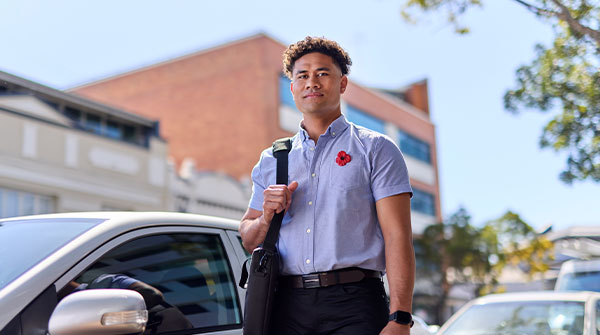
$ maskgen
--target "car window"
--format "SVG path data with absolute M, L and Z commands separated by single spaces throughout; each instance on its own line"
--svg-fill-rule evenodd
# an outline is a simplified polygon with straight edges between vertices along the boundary
M 252 254 L 248 252 L 243 246 L 243 244 L 241 236 L 237 236 L 238 241 L 240 245 L 242 248 L 242 249 L 247 257 L 250 257 L 251 255 Z
M 215 234 L 187 234 L 166 234 L 143 237 L 126 243 L 107 253 L 76 279 L 77 285 L 89 288 L 124 288 L 135 280 L 142 289 L 138 290 L 144 297 L 150 313 L 147 333 L 158 333 L 175 330 L 195 328 L 230 328 L 241 323 L 241 311 L 233 274 L 220 236 Z M 156 296 L 161 303 L 156 303 Z
M 64 245 L 86 231 L 105 220 L 99 219 L 71 218 L 73 219 L 24 219 L 4 221 L 0 222 L 0 290 L 18 277 Z M 31 233 L 44 231 L 43 235 Z
M 584 318 L 584 303 L 569 301 L 516 301 L 512 302 L 491 303 L 480 305 L 473 305 L 443 332 L 444 335 L 485 334 L 552 334 L 579 335 L 583 334 Z
M 600 334 L 600 301 L 597 301 L 596 306 L 596 324 L 597 334 Z

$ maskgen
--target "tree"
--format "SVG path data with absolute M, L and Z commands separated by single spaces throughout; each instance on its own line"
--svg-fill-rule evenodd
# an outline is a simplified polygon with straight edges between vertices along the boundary
M 533 229 L 516 214 L 509 211 L 501 217 L 478 228 L 471 224 L 471 218 L 465 208 L 461 208 L 444 223 L 431 225 L 425 228 L 423 234 L 415 239 L 415 247 L 419 266 L 417 276 L 421 279 L 427 278 L 437 290 L 434 295 L 437 300 L 434 305 L 435 322 L 441 324 L 446 318 L 444 311 L 449 293 L 453 285 L 466 284 L 475 284 L 475 294 L 479 295 L 494 292 L 497 288 L 497 279 L 507 265 L 520 266 L 532 277 L 537 273 L 544 273 L 548 268 L 548 263 L 552 258 L 552 243 L 542 236 L 538 236 Z
M 536 58 L 528 65 L 521 66 L 516 73 L 516 87 L 506 92 L 504 96 L 504 105 L 507 110 L 516 113 L 524 109 L 537 109 L 543 112 L 560 111 L 544 128 L 540 141 L 540 147 L 568 153 L 566 167 L 559 177 L 566 183 L 589 179 L 600 183 L 600 0 L 507 0 L 518 3 L 538 17 L 553 26 L 555 35 L 553 43 L 548 47 L 539 44 L 535 46 Z M 482 6 L 484 0 L 405 0 L 405 5 L 402 15 L 409 20 L 413 20 L 415 11 L 442 11 L 446 13 L 448 21 L 454 26 L 457 33 L 464 34 L 470 30 L 460 24 L 460 18 L 469 8 Z

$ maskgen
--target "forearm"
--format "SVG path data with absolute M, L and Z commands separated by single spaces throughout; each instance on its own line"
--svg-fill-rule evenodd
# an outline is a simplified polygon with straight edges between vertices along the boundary
M 415 264 L 414 251 L 411 237 L 409 241 L 405 236 L 392 236 L 385 240 L 386 270 L 389 287 L 390 308 L 390 312 L 394 312 L 398 310 L 404 311 L 412 313 L 412 301 L 415 277 Z
M 268 229 L 269 225 L 265 222 L 264 218 L 261 214 L 259 217 L 253 218 L 243 218 L 240 224 L 240 229 L 239 229 L 241 236 L 243 245 L 246 250 L 251 253 L 257 246 L 263 242 L 266 236 Z

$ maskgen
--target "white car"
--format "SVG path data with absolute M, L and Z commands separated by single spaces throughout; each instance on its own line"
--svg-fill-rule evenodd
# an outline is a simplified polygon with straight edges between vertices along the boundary
M 600 259 L 594 259 L 592 260 L 570 260 L 563 263 L 560 270 L 555 286 L 555 290 L 559 291 L 572 290 L 583 290 L 600 292 Z
M 584 291 L 574 292 L 538 291 L 540 292 L 521 292 L 489 295 L 475 299 L 464 306 L 449 319 L 440 329 L 437 335 L 594 335 L 599 334 L 600 318 L 600 293 Z
M 238 287 L 236 278 L 240 278 L 241 266 L 248 255 L 241 246 L 237 221 L 198 215 L 170 213 L 119 213 L 99 212 L 44 215 L 0 220 L 0 335 L 61 334 L 113 334 L 140 333 L 147 322 L 146 334 L 174 329 L 173 334 L 241 334 L 245 290 Z M 143 288 L 137 292 L 130 290 L 83 290 L 105 276 L 112 278 L 132 278 L 151 287 L 156 296 L 162 299 L 159 304 L 145 312 L 147 301 Z M 124 280 L 125 287 L 132 283 Z

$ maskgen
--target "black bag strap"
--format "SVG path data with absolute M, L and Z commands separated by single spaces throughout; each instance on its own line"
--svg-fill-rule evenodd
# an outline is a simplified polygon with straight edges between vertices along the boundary
M 273 144 L 273 154 L 277 161 L 276 180 L 276 184 L 288 184 L 288 154 L 291 149 L 291 138 L 284 138 L 276 140 Z M 271 222 L 270 226 L 263 244 L 263 248 L 270 251 L 275 251 L 277 241 L 279 236 L 279 232 L 285 211 L 275 214 Z

